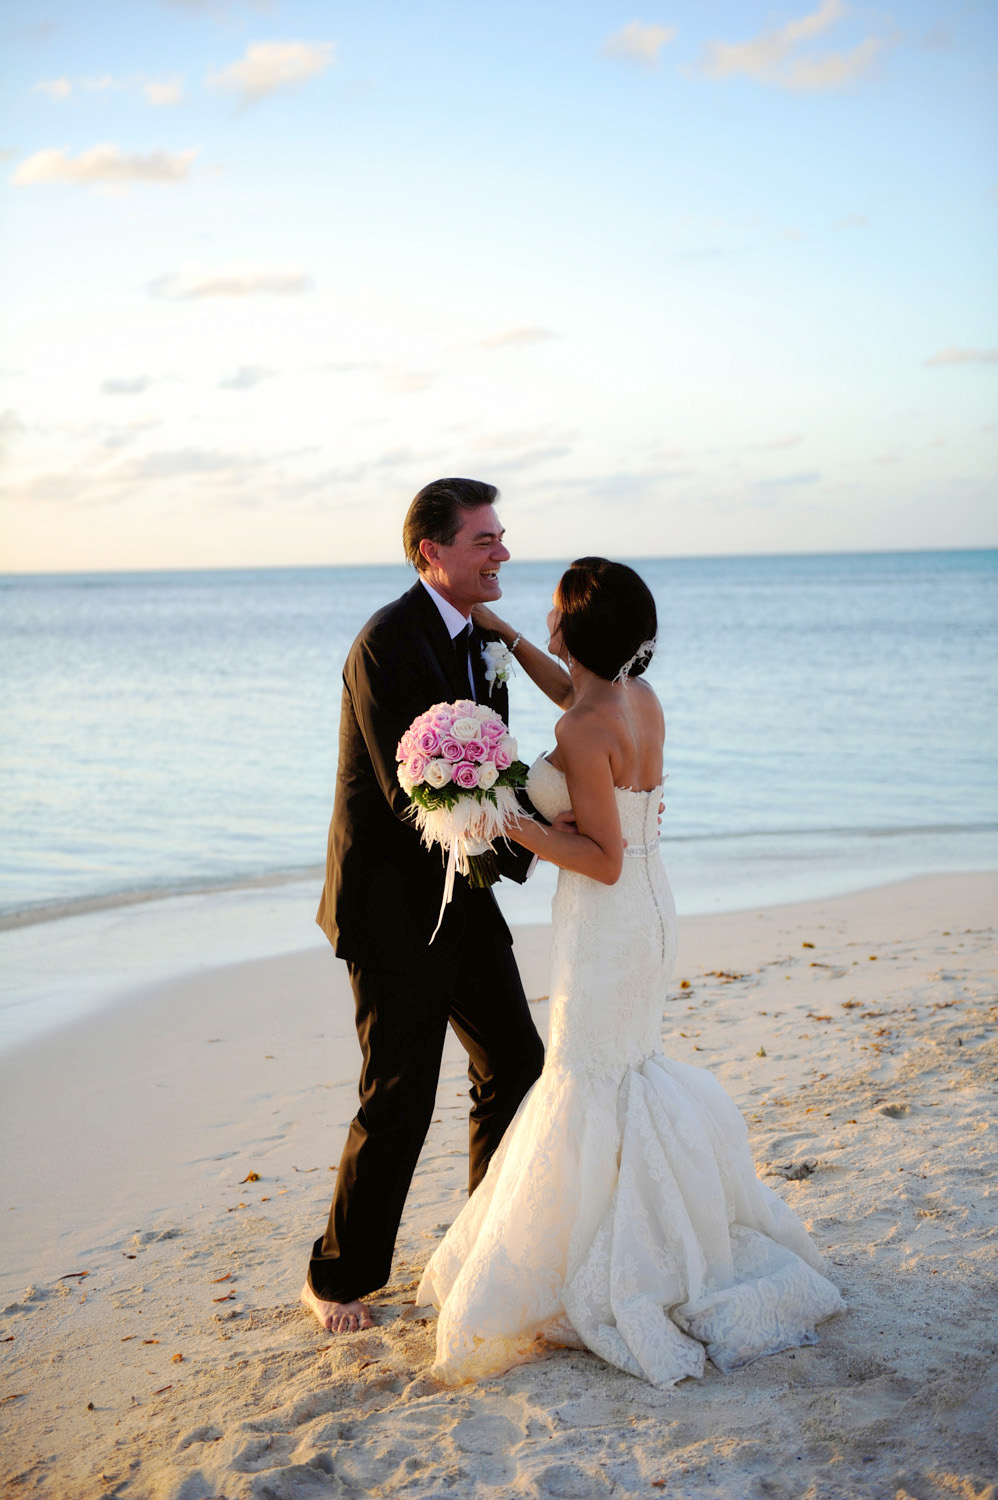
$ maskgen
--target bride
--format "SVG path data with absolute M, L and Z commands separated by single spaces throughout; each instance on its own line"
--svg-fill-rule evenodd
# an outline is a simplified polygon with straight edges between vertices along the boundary
M 583 558 L 568 568 L 555 591 L 547 655 L 486 608 L 476 606 L 476 622 L 502 637 L 526 672 L 565 711 L 556 726 L 556 749 L 530 767 L 528 796 L 546 819 L 571 808 L 579 832 L 560 831 L 524 817 L 510 836 L 561 869 L 554 904 L 549 1047 L 542 1075 L 524 1100 L 480 1184 L 426 1266 L 416 1300 L 439 1308 L 435 1375 L 449 1382 L 496 1373 L 535 1354 L 543 1343 L 589 1349 L 615 1366 L 664 1388 L 703 1371 L 706 1356 L 724 1372 L 786 1347 L 816 1342 L 815 1325 L 844 1306 L 803 1226 L 780 1198 L 756 1178 L 742 1116 L 710 1073 L 666 1058 L 661 1051 L 662 1008 L 676 951 L 676 911 L 657 845 L 664 731 L 661 705 L 641 676 L 655 648 L 656 616 L 653 595 L 632 568 L 600 558 Z

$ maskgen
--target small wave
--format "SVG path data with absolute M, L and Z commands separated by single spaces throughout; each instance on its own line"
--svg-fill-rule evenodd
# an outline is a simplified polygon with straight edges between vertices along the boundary
M 853 827 L 765 828 L 716 832 L 698 831 L 676 834 L 663 827 L 663 836 L 669 844 L 688 843 L 717 843 L 722 841 L 787 839 L 801 841 L 817 837 L 836 839 L 878 839 L 994 833 L 998 831 L 998 823 L 965 823 L 871 827 L 857 826 Z
M 0 909 L 0 932 L 79 915 L 183 896 L 221 894 L 226 892 L 276 887 L 307 881 L 322 881 L 324 866 L 314 865 L 294 869 L 269 872 L 254 876 L 234 877 L 230 876 L 209 880 L 194 880 L 135 889 L 118 890 L 77 897 L 34 903 L 16 908 Z

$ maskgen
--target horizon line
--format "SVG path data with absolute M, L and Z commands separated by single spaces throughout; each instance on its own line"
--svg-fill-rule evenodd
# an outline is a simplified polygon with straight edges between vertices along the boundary
M 24 578 L 54 578 L 128 576 L 199 573 L 338 571 L 353 568 L 411 568 L 411 564 L 403 557 L 393 561 L 321 562 L 276 564 L 272 563 L 202 564 L 149 567 L 30 569 L 0 572 L 0 580 L 14 580 Z M 984 553 L 998 551 L 998 542 L 990 544 L 970 546 L 880 547 L 747 552 L 627 553 L 621 561 L 706 561 L 820 557 L 903 556 L 941 554 Z M 567 553 L 560 556 L 539 556 L 521 557 L 504 566 L 539 563 L 563 563 Z

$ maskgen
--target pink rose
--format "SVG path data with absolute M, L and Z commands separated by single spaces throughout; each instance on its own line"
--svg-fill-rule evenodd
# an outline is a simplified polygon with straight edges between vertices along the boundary
M 484 722 L 480 728 L 480 734 L 483 739 L 493 744 L 499 741 L 505 735 L 505 726 L 498 720 Z
M 465 743 L 464 748 L 464 758 L 473 764 L 477 765 L 484 761 L 487 757 L 487 750 L 485 744 L 480 740 L 472 740 Z
M 423 780 L 428 758 L 422 752 L 416 751 L 408 759 L 406 767 L 410 779 L 415 785 Z
M 417 739 L 418 748 L 428 756 L 436 756 L 439 750 L 439 738 L 437 732 L 431 728 L 424 728 L 419 733 Z
M 460 761 L 463 757 L 464 751 L 464 745 L 452 737 L 448 736 L 442 738 L 440 742 L 440 754 L 450 762 Z
M 440 706 L 428 712 L 426 716 L 427 720 L 436 728 L 447 728 L 453 722 L 454 715 L 450 709 L 446 706 Z
M 476 789 L 478 785 L 478 772 L 475 766 L 464 760 L 453 766 L 453 782 L 463 789 L 468 790 Z
M 403 735 L 399 743 L 396 754 L 397 761 L 407 761 L 414 748 L 413 738 L 411 731 L 407 730 Z
M 474 718 L 478 706 L 473 700 L 456 700 L 453 706 L 455 716 L 460 717 L 466 716 Z
M 493 752 L 492 758 L 496 768 L 500 772 L 508 769 L 512 762 L 508 752 L 497 745 Z

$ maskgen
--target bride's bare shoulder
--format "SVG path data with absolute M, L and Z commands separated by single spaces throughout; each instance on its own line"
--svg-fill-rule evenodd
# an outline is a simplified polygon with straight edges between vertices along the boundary
M 612 741 L 612 719 L 605 706 L 598 705 L 589 700 L 584 700 L 575 704 L 560 717 L 555 726 L 555 736 L 559 750 L 568 754 L 583 752 L 589 756 L 610 753 Z
M 651 722 L 659 725 L 664 733 L 665 722 L 663 709 L 660 700 L 652 687 L 642 679 L 634 679 L 628 684 L 627 691 L 632 693 L 632 698 L 636 702 L 640 712 Z

